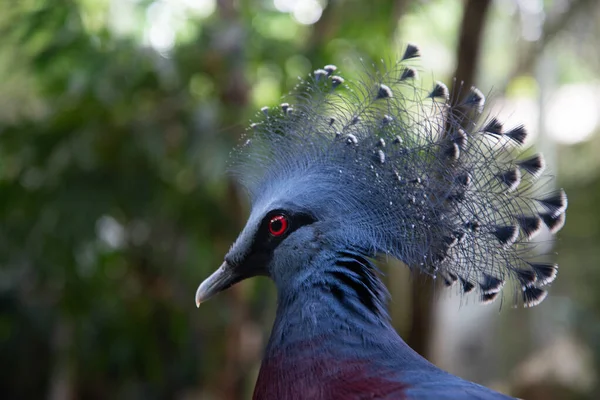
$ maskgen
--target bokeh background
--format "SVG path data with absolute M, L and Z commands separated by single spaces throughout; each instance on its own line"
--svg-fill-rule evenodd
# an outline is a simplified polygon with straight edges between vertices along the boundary
M 492 94 L 495 112 L 516 123 L 524 121 L 533 135 L 531 143 L 543 151 L 558 182 L 569 194 L 568 222 L 553 246 L 562 269 L 544 304 L 528 310 L 479 305 L 438 291 L 393 265 L 386 277 L 394 299 L 391 305 L 395 326 L 410 345 L 447 370 L 513 395 L 531 399 L 600 399 L 600 15 L 600 2 L 593 0 L 254 0 L 21 0 L 0 2 L 0 396 L 4 399 L 249 399 L 275 311 L 274 287 L 264 277 L 244 282 L 196 309 L 193 296 L 199 282 L 216 268 L 246 219 L 248 204 L 226 172 L 228 154 L 260 106 L 278 104 L 300 77 L 328 63 L 336 63 L 346 77 L 352 76 L 358 58 L 394 60 L 407 42 L 417 43 L 422 51 L 421 69 L 424 85 L 436 78 L 450 83 L 453 76 Z

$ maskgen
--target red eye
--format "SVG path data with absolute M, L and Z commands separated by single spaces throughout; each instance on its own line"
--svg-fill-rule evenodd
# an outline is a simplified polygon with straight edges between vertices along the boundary
M 268 227 L 270 234 L 276 237 L 283 235 L 286 231 L 288 226 L 288 222 L 287 218 L 283 215 L 277 215 L 272 218 L 269 223 Z

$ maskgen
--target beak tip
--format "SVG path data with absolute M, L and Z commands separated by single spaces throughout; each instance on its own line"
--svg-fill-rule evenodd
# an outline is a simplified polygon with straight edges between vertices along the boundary
M 229 287 L 234 276 L 233 276 L 229 266 L 225 261 L 211 276 L 210 276 L 201 283 L 196 292 L 195 301 L 197 308 L 199 308 L 201 303 L 204 302 L 210 298 L 215 294 Z
M 200 293 L 200 290 L 198 290 L 197 294 L 196 292 L 195 301 L 196 307 L 199 308 L 203 300 L 203 299 Z

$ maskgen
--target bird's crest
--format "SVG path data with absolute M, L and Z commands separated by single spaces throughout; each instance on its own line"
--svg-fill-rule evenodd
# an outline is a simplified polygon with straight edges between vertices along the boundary
M 276 108 L 263 108 L 258 120 L 252 124 L 237 153 L 235 170 L 250 193 L 255 204 L 277 196 L 300 202 L 318 216 L 335 220 L 345 229 L 349 245 L 359 245 L 371 252 L 392 255 L 411 267 L 433 275 L 449 286 L 457 284 L 464 293 L 478 291 L 481 302 L 492 302 L 508 281 L 516 284 L 519 301 L 525 306 L 536 306 L 546 297 L 545 287 L 556 278 L 556 264 L 531 260 L 534 237 L 543 230 L 555 234 L 564 224 L 567 199 L 563 190 L 551 190 L 544 183 L 544 160 L 540 154 L 521 156 L 527 133 L 523 126 L 505 127 L 498 119 L 483 115 L 485 99 L 479 89 L 449 91 L 443 83 L 436 83 L 430 92 L 416 87 L 417 71 L 409 65 L 418 54 L 417 46 L 408 45 L 402 59 L 392 67 L 374 66 L 364 79 L 352 82 L 345 80 L 334 65 L 315 70 L 307 80 L 300 83 L 289 100 Z

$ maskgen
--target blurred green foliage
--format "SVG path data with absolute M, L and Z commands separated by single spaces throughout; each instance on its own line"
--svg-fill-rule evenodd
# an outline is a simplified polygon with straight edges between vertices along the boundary
M 212 92 L 199 95 L 190 91 L 190 82 L 198 77 L 208 51 L 199 44 L 175 52 L 169 60 L 127 38 L 119 38 L 102 28 L 91 34 L 84 29 L 80 5 L 69 0 L 23 7 L 4 28 L 1 35 L 13 46 L 3 48 L 3 61 L 30 83 L 29 87 L 11 87 L 25 105 L 1 123 L 1 245 L 2 278 L 0 334 L 2 341 L 2 391 L 10 398 L 41 398 L 49 389 L 53 371 L 76 373 L 77 397 L 106 398 L 111 392 L 150 398 L 176 393 L 202 376 L 198 355 L 204 354 L 206 339 L 201 327 L 189 329 L 195 286 L 216 261 L 223 246 L 215 245 L 220 237 L 232 237 L 237 223 L 230 216 L 224 181 L 211 179 L 208 162 L 223 162 L 209 153 L 220 147 L 221 158 L 226 154 L 227 140 L 216 135 L 218 120 L 225 113 Z M 9 91 L 3 93 L 5 103 L 13 96 Z
M 224 173 L 229 152 L 258 106 L 276 104 L 301 76 L 326 63 L 339 63 L 359 57 L 393 59 L 403 39 L 437 43 L 446 59 L 430 67 L 442 74 L 450 74 L 461 9 L 457 1 L 366 2 L 351 0 L 325 6 L 321 19 L 313 25 L 303 25 L 273 7 L 273 1 L 200 2 L 217 8 L 200 16 L 192 13 L 177 26 L 172 47 L 157 49 L 148 44 L 147 20 L 157 1 L 27 0 L 0 4 L 0 325 L 0 392 L 3 398 L 209 398 L 223 393 L 223 387 L 236 386 L 234 393 L 249 393 L 260 351 L 260 338 L 248 356 L 230 343 L 244 343 L 243 332 L 254 332 L 263 338 L 274 306 L 272 286 L 260 281 L 198 311 L 192 301 L 197 284 L 215 268 L 243 222 L 246 205 Z M 583 241 L 572 243 L 580 229 L 572 201 L 562 253 L 589 252 L 589 260 L 598 260 L 600 233 L 597 228 Z M 597 215 L 598 195 L 580 194 L 588 200 L 583 216 Z M 587 296 L 581 310 L 600 310 L 598 294 Z M 563 259 L 563 265 L 581 263 L 576 255 Z M 441 22 L 424 27 L 423 21 L 432 18 Z M 593 187 L 600 193 L 597 173 Z M 600 287 L 596 274 L 593 288 Z

